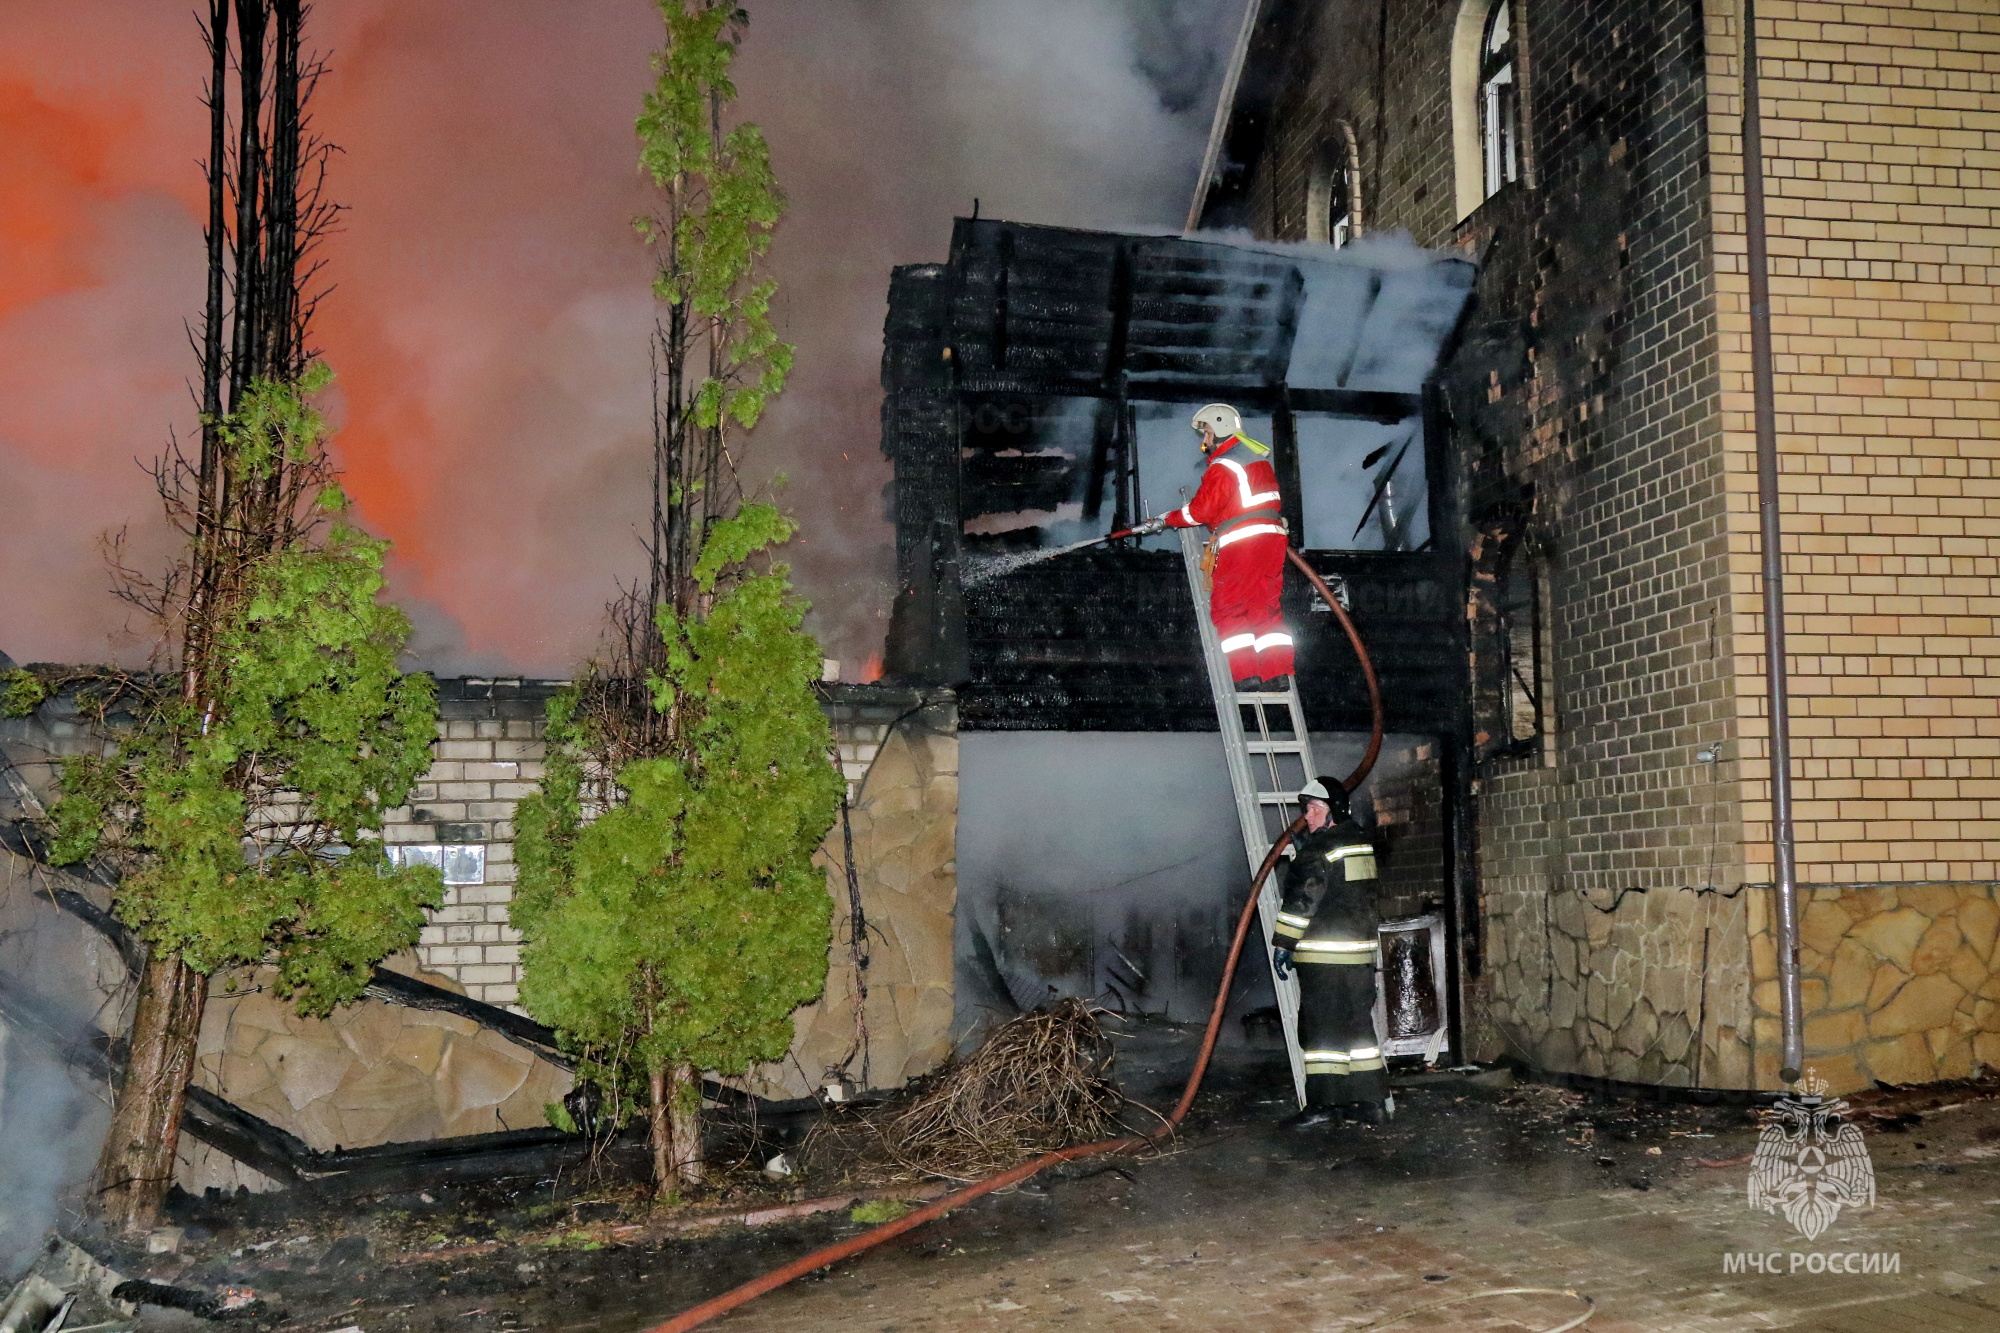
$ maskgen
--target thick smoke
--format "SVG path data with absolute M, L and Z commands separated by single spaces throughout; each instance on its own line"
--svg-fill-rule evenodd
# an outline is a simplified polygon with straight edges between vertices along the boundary
M 326 252 L 336 287 L 321 309 L 320 344 L 339 377 L 340 452 L 364 523 L 394 540 L 393 587 L 418 620 L 421 664 L 443 671 L 563 672 L 592 644 L 612 582 L 635 572 L 646 442 L 647 261 L 628 224 L 645 203 L 630 131 L 659 24 L 644 0 L 440 0 L 420 6 L 353 0 L 316 10 L 315 38 L 334 60 L 319 103 L 320 129 L 344 148 L 332 184 L 350 212 Z M 1183 214 L 1241 0 L 755 0 L 739 74 L 743 112 L 765 126 L 791 207 L 775 252 L 783 329 L 800 347 L 794 382 L 751 442 L 746 469 L 753 488 L 784 471 L 782 498 L 806 525 L 793 559 L 830 652 L 855 668 L 879 649 L 890 567 L 877 422 L 880 339 L 889 267 L 942 257 L 952 216 L 970 211 L 1073 226 L 1172 228 Z M 129 522 L 142 560 L 167 549 L 141 460 L 194 422 L 185 384 L 193 363 L 180 322 L 198 309 L 202 52 L 185 11 L 81 0 L 0 11 L 0 345 L 0 619 L 16 657 L 71 660 L 142 655 L 120 605 L 107 597 L 97 534 Z
M 28 1265 L 59 1212 L 80 1206 L 109 1117 L 97 1037 L 119 1027 L 129 986 L 123 962 L 104 939 L 52 903 L 46 873 L 8 852 L 0 850 L 0 1150 L 0 1284 Z M 0 816 L 15 813 L 0 797 Z
M 61 1201 L 87 1181 L 110 1117 L 104 1103 L 79 1084 L 79 1079 L 43 1048 L 11 1031 L 5 1019 L 0 1017 L 0 1142 L 8 1146 L 0 1156 L 0 1283 L 12 1281 L 33 1261 L 57 1216 Z
M 957 838 L 957 1036 L 980 1031 L 991 1020 L 1059 994 L 1090 996 L 1127 1009 L 1198 1022 L 1207 1015 L 1249 874 L 1219 735 L 1214 733 L 973 732 L 961 738 L 961 802 Z M 1354 796 L 1357 819 L 1372 824 L 1375 794 L 1404 780 L 1393 757 L 1422 739 L 1392 734 L 1384 739 L 1387 755 Z M 1351 772 L 1367 745 L 1365 734 L 1315 732 L 1311 741 L 1319 774 Z M 1236 1010 L 1272 1002 L 1267 968 L 1254 964 L 1239 971 L 1231 1002 Z

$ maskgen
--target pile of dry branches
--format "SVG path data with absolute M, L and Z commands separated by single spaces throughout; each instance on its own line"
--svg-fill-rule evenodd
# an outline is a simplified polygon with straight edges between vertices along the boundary
M 798 1154 L 807 1174 L 829 1180 L 889 1182 L 932 1177 L 974 1181 L 1013 1166 L 1028 1156 L 1105 1137 L 1116 1130 L 1123 1099 L 1110 1082 L 1111 1047 L 1096 1019 L 1097 1011 L 1083 1001 L 1066 998 L 1051 1008 L 1019 1016 L 995 1028 L 975 1051 L 873 1108 L 830 1114 L 815 1127 Z

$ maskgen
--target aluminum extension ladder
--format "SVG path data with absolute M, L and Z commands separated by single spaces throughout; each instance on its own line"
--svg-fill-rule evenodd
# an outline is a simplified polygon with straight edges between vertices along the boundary
M 1178 531 L 1249 868 L 1253 876 L 1281 832 L 1298 816 L 1296 793 L 1316 772 L 1295 676 L 1286 691 L 1238 694 L 1208 609 L 1207 579 L 1200 567 L 1202 541 L 1193 527 Z M 1278 1008 L 1299 1106 L 1305 1105 L 1305 1072 L 1298 1032 L 1299 987 L 1295 970 L 1283 980 L 1276 976 L 1268 945 L 1280 902 L 1276 871 L 1265 882 L 1258 901 L 1262 935 L 1258 944 L 1272 970 Z

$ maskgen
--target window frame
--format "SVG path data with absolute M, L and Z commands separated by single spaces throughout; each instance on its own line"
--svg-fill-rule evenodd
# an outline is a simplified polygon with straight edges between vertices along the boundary
M 1489 757 L 1496 760 L 1540 759 L 1545 766 L 1554 764 L 1555 725 L 1551 571 L 1548 560 L 1528 549 L 1517 547 L 1500 573 L 1492 598 L 1493 617 L 1492 642 L 1498 658 L 1498 726 L 1502 733 L 1490 742 Z M 1527 736 L 1519 735 L 1515 724 L 1520 702 L 1525 702 L 1533 731 Z M 1519 660 L 1524 640 L 1527 660 Z
M 1479 53 L 1478 118 L 1484 193 L 1487 199 L 1520 178 L 1520 100 L 1518 26 L 1514 21 L 1513 0 L 1492 0 L 1483 27 Z M 1506 26 L 1496 49 L 1496 32 L 1504 20 Z
M 1535 186 L 1534 160 L 1529 132 L 1533 103 L 1530 87 L 1532 68 L 1531 38 L 1524 0 L 1506 0 L 1507 36 L 1503 59 L 1488 63 L 1485 55 L 1494 19 L 1504 0 L 1462 0 L 1453 29 L 1449 71 L 1452 120 L 1453 177 L 1457 220 L 1463 224 L 1489 200 L 1515 184 L 1531 189 Z M 1510 74 L 1506 126 L 1510 132 L 1499 163 L 1513 172 L 1489 190 L 1487 126 L 1490 119 L 1485 105 L 1491 77 L 1505 67 Z
M 1336 134 L 1321 148 L 1308 179 L 1306 209 L 1306 240 L 1340 248 L 1363 235 L 1358 137 L 1349 121 L 1336 121 Z M 1344 209 L 1337 218 L 1332 211 L 1337 203 Z

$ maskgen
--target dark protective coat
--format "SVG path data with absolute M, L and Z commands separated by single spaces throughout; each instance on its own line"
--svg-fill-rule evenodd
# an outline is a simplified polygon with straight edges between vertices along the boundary
M 1272 943 L 1292 951 L 1301 989 L 1298 1035 L 1304 1054 L 1308 1105 L 1321 1106 L 1383 1102 L 1387 1094 L 1385 1067 L 1374 1024 L 1378 942 L 1374 892 L 1377 873 L 1374 845 L 1357 825 L 1348 819 L 1297 840 L 1294 856 L 1281 871 L 1282 902 Z

